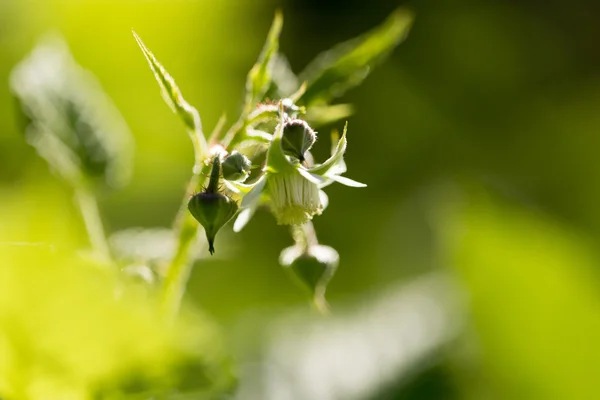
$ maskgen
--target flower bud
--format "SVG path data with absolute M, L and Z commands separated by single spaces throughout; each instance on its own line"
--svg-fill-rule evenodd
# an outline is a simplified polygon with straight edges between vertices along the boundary
M 291 119 L 284 122 L 283 135 L 281 143 L 282 149 L 285 154 L 296 158 L 302 162 L 305 158 L 304 154 L 312 147 L 316 140 L 316 134 L 304 120 L 296 119 Z
M 236 213 L 238 209 L 237 203 L 227 196 L 220 193 L 200 192 L 191 197 L 188 203 L 188 208 L 193 217 L 202 225 L 205 231 L 209 246 L 209 253 L 214 254 L 214 240 L 216 235 L 220 228 L 226 224 Z
M 331 247 L 316 244 L 304 249 L 299 245 L 297 245 L 284 249 L 281 253 L 279 261 L 282 266 L 287 268 L 297 282 L 306 289 L 317 306 L 321 308 L 326 308 L 325 295 L 326 287 L 329 282 L 335 273 L 339 262 L 339 256 L 336 250 Z
M 288 116 L 293 117 L 297 116 L 299 113 L 303 111 L 303 108 L 298 107 L 291 98 L 286 98 L 282 100 L 281 100 L 284 111 Z
M 223 178 L 230 181 L 242 182 L 246 180 L 250 172 L 251 164 L 250 160 L 245 156 L 237 151 L 233 151 L 230 155 L 228 155 L 222 163 L 222 170 Z
M 204 227 L 209 247 L 209 253 L 214 254 L 214 240 L 216 235 L 220 228 L 226 224 L 238 211 L 238 205 L 233 199 L 223 194 L 218 192 L 218 183 L 220 175 L 220 165 L 219 156 L 215 156 L 209 182 L 206 190 L 196 194 L 191 197 L 188 203 L 188 208 L 192 216 Z

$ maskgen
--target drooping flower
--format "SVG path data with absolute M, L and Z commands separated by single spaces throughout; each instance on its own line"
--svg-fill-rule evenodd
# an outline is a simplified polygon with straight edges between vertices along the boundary
M 346 135 L 346 126 L 330 158 L 322 164 L 309 167 L 305 166 L 303 162 L 306 153 L 314 141 L 310 135 L 315 133 L 303 120 L 300 124 L 297 119 L 287 119 L 280 103 L 280 120 L 277 126 L 268 150 L 264 176 L 252 185 L 245 187 L 250 189 L 242 200 L 242 207 L 248 210 L 241 213 L 239 219 L 234 226 L 235 231 L 240 231 L 250 218 L 262 197 L 263 191 L 267 195 L 269 207 L 280 225 L 300 225 L 310 220 L 315 215 L 319 215 L 325 209 L 326 197 L 321 188 L 326 186 L 335 181 L 348 186 L 361 187 L 367 186 L 340 175 L 347 170 L 343 160 L 347 144 Z M 286 132 L 292 136 L 286 138 Z

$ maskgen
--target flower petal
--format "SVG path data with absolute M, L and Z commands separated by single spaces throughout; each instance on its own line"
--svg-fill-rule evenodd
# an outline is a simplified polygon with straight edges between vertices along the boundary
M 300 166 L 296 169 L 305 179 L 315 184 L 319 185 L 327 181 L 326 180 L 326 179 L 318 175 L 313 174 L 307 170 Z
M 322 209 L 325 210 L 328 206 L 329 202 L 329 198 L 327 194 L 322 190 L 320 190 L 319 193 L 320 200 L 322 205 Z
M 244 196 L 241 203 L 241 207 L 244 208 L 251 207 L 259 201 L 264 187 L 266 183 L 265 174 L 253 184 L 253 188 Z
M 239 212 L 233 226 L 233 231 L 237 233 L 241 231 L 247 224 L 250 220 L 254 214 L 257 208 L 258 207 L 249 207 L 251 208 L 246 208 Z
M 364 187 L 368 186 L 366 184 L 355 181 L 349 178 L 338 175 L 332 175 L 327 177 L 341 184 L 352 187 Z

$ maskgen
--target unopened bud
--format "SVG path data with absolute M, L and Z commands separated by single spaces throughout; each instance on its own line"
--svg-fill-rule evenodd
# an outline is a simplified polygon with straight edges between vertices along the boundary
M 304 120 L 296 119 L 290 119 L 284 123 L 282 142 L 281 143 L 282 149 L 286 155 L 294 157 L 303 162 L 305 158 L 304 154 L 312 147 L 316 140 L 316 134 Z
M 196 194 L 191 197 L 188 203 L 188 208 L 192 216 L 204 227 L 209 247 L 209 253 L 214 254 L 214 242 L 217 232 L 238 212 L 238 205 L 233 199 L 223 194 L 218 192 L 218 182 L 220 174 L 220 165 L 219 156 L 215 157 L 209 183 L 206 190 Z
M 228 155 L 222 163 L 222 168 L 223 178 L 230 181 L 242 182 L 246 180 L 250 172 L 251 167 L 251 163 L 249 159 L 245 156 L 237 151 L 233 151 L 230 155 Z

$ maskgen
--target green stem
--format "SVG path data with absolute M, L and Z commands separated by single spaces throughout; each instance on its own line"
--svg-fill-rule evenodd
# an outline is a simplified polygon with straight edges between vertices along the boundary
M 194 173 L 188 184 L 186 194 L 179 209 L 174 228 L 177 233 L 178 242 L 176 252 L 168 267 L 164 278 L 161 296 L 161 302 L 163 314 L 167 319 L 174 319 L 179 311 L 181 301 L 183 297 L 193 264 L 190 259 L 189 255 L 191 246 L 194 242 L 198 232 L 199 225 L 187 210 L 187 204 L 189 199 L 189 195 L 201 189 L 206 182 L 206 177 L 209 171 L 210 165 L 204 165 L 200 173 Z
M 189 256 L 190 248 L 197 236 L 199 225 L 188 211 L 187 206 L 190 194 L 201 190 L 206 183 L 211 166 L 203 165 L 199 174 L 197 170 L 203 161 L 201 158 L 205 156 L 200 142 L 197 138 L 201 130 L 196 129 L 192 138 L 194 144 L 196 168 L 187 188 L 186 194 L 180 207 L 176 220 L 174 228 L 178 238 L 178 243 L 176 252 L 168 267 L 163 283 L 161 298 L 161 303 L 165 317 L 173 320 L 178 313 L 192 268 L 192 263 Z M 251 112 L 247 106 L 240 117 L 231 127 L 224 136 L 222 144 L 226 149 L 230 149 L 242 139 L 247 128 L 251 125 L 275 115 L 277 108 L 273 106 Z
M 278 113 L 278 105 L 264 105 L 263 106 L 251 112 L 245 111 L 235 123 L 230 128 L 225 134 L 221 144 L 228 149 L 233 147 L 246 138 L 246 130 L 261 122 L 267 121 L 272 118 L 277 117 Z
M 96 199 L 89 189 L 80 188 L 75 190 L 75 201 L 81 212 L 86 230 L 92 247 L 94 251 L 103 261 L 110 262 L 112 258 L 106 238 Z

